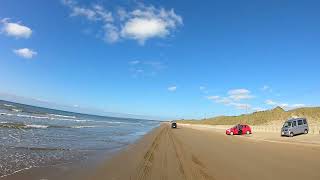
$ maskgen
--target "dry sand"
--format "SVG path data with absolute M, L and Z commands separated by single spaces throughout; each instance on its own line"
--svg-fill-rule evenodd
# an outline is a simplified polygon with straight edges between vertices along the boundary
M 297 143 L 291 138 L 284 138 L 272 141 L 267 141 L 262 138 L 255 138 L 254 134 L 250 136 L 226 136 L 222 130 L 217 130 L 185 126 L 181 126 L 177 129 L 171 129 L 168 124 L 162 124 L 161 126 L 145 136 L 140 140 L 119 153 L 95 170 L 85 171 L 81 175 L 55 178 L 53 179 L 81 179 L 104 180 L 140 180 L 144 179 L 149 180 L 199 180 L 203 179 L 212 180 L 222 180 L 237 179 L 254 180 L 288 179 L 293 180 L 297 179 L 316 180 L 320 180 L 320 144 L 302 143 Z M 12 177 L 11 179 L 32 179 L 35 175 L 20 174 L 20 178 L 16 178 Z M 258 137 L 265 137 L 265 135 L 258 133 Z
M 105 165 L 95 174 L 94 179 L 111 179 L 115 180 L 130 179 L 144 179 L 161 180 L 170 179 L 174 180 L 185 179 L 192 179 L 197 180 L 205 179 L 212 180 L 243 179 L 247 180 L 264 179 L 297 179 L 320 180 L 320 146 L 289 143 L 278 143 L 263 141 L 251 140 L 253 139 L 237 136 L 227 136 L 223 133 L 215 131 L 206 131 L 185 127 L 181 127 L 177 129 L 171 129 L 167 124 L 162 126 L 146 136 L 138 143 L 117 155 Z

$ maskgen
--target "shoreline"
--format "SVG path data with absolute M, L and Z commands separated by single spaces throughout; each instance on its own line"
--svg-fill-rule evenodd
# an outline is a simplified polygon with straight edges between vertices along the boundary
M 20 179 L 29 180 L 41 179 L 45 180 L 54 179 L 66 180 L 75 179 L 79 180 L 83 179 L 84 180 L 89 179 L 89 177 L 93 175 L 92 172 L 94 172 L 102 166 L 107 162 L 114 156 L 128 148 L 134 145 L 146 136 L 147 136 L 160 126 L 156 126 L 150 131 L 146 133 L 136 140 L 124 146 L 106 150 L 95 150 L 95 152 L 91 152 L 91 155 L 87 156 L 86 155 L 86 159 L 71 161 L 72 162 L 61 163 L 53 165 L 44 166 L 36 167 L 31 167 L 18 170 L 10 174 L 0 177 L 1 180 L 22 180 Z
M 147 179 L 165 179 L 169 180 L 190 179 L 216 180 L 231 179 L 242 179 L 251 180 L 258 179 L 320 179 L 320 172 L 317 171 L 320 160 L 320 139 L 317 135 L 297 136 L 294 138 L 272 139 L 278 137 L 279 133 L 269 133 L 257 132 L 252 135 L 244 136 L 226 136 L 223 129 L 215 129 L 211 127 L 191 125 L 178 124 L 178 129 L 171 129 L 168 123 L 162 123 L 159 127 L 155 128 L 135 142 L 115 153 L 109 158 L 103 161 L 97 166 L 87 169 L 90 165 L 86 164 L 78 169 L 62 174 L 58 179 L 98 180 L 109 179 L 115 180 L 130 179 L 134 180 Z M 19 173 L 16 175 L 11 176 L 10 180 L 25 179 L 57 179 L 38 176 L 35 174 Z M 301 139 L 306 141 L 311 139 L 317 142 L 315 145 L 301 141 Z M 44 172 L 53 173 L 54 169 L 47 169 L 43 168 Z M 300 163 L 288 163 L 296 161 Z

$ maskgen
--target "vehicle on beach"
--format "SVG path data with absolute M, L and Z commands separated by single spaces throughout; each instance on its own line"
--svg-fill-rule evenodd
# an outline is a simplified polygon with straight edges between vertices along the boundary
M 177 128 L 177 123 L 175 122 L 171 122 L 171 128 Z
M 239 124 L 235 126 L 226 130 L 226 134 L 229 135 L 235 135 L 250 134 L 252 133 L 251 127 L 248 125 L 243 125 Z
M 290 119 L 286 121 L 281 129 L 281 136 L 286 136 L 293 137 L 294 135 L 301 134 L 308 134 L 309 129 L 307 119 L 305 118 L 293 118 L 295 119 Z

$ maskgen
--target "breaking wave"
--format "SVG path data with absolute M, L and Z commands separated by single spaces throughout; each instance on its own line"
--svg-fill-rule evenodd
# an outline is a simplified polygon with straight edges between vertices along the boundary
M 98 126 L 80 126 L 82 125 L 76 126 L 65 126 L 51 125 L 47 125 L 31 124 L 16 123 L 6 122 L 0 122 L 0 128 L 4 128 L 19 129 L 38 129 L 55 128 L 93 128 Z

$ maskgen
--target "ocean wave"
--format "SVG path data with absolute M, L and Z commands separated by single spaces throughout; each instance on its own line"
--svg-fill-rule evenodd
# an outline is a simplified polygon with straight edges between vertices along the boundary
M 15 107 L 15 106 L 8 104 L 3 104 L 4 106 L 9 107 Z
M 14 114 L 6 113 L 0 113 L 0 115 L 12 116 Z
M 59 118 L 51 118 L 54 120 L 68 121 L 79 122 L 93 122 L 94 120 L 79 119 L 73 119 Z
M 132 125 L 138 125 L 142 123 L 138 122 L 131 122 L 117 121 L 101 121 L 109 124 L 117 124 Z
M 39 116 L 23 114 L 16 114 L 17 117 L 27 118 L 40 119 L 57 120 L 62 121 L 66 121 L 83 122 L 91 122 L 94 120 L 80 119 L 76 119 L 76 117 L 74 116 L 68 116 L 58 115 L 50 114 L 47 116 Z M 12 116 L 14 114 L 1 113 L 1 115 L 8 115 Z
M 44 125 L 37 125 L 31 124 L 29 125 L 25 125 L 25 128 L 47 128 L 50 126 Z
M 34 167 L 37 167 L 35 166 L 31 166 L 29 167 L 28 167 L 20 169 L 17 170 L 12 172 L 12 173 L 1 175 L 0 173 L 0 178 L 2 178 L 15 174 L 20 172 L 23 171 L 30 169 Z
M 49 114 L 50 116 L 59 117 L 66 118 L 70 118 L 74 119 L 77 117 L 75 116 L 71 116 L 56 114 Z
M 148 132 L 144 131 L 136 131 L 138 132 L 131 133 L 131 135 L 136 136 L 142 136 L 146 134 Z
M 30 118 L 41 119 L 47 119 L 50 117 L 44 116 L 36 116 L 32 115 L 20 114 L 15 115 L 18 117 Z
M 56 147 L 58 148 L 54 147 L 30 147 L 18 146 L 14 146 L 10 148 L 18 149 L 22 149 L 36 151 L 70 151 L 71 149 L 62 148 Z
M 71 126 L 71 128 L 94 128 L 98 126 L 96 126 Z
M 8 122 L 0 122 L 0 128 L 18 129 L 38 129 L 55 128 L 78 128 L 76 129 L 83 128 L 93 128 L 98 126 L 84 126 L 86 125 L 80 126 L 82 125 L 76 126 L 67 126 L 49 125 L 31 124 L 16 123 Z

